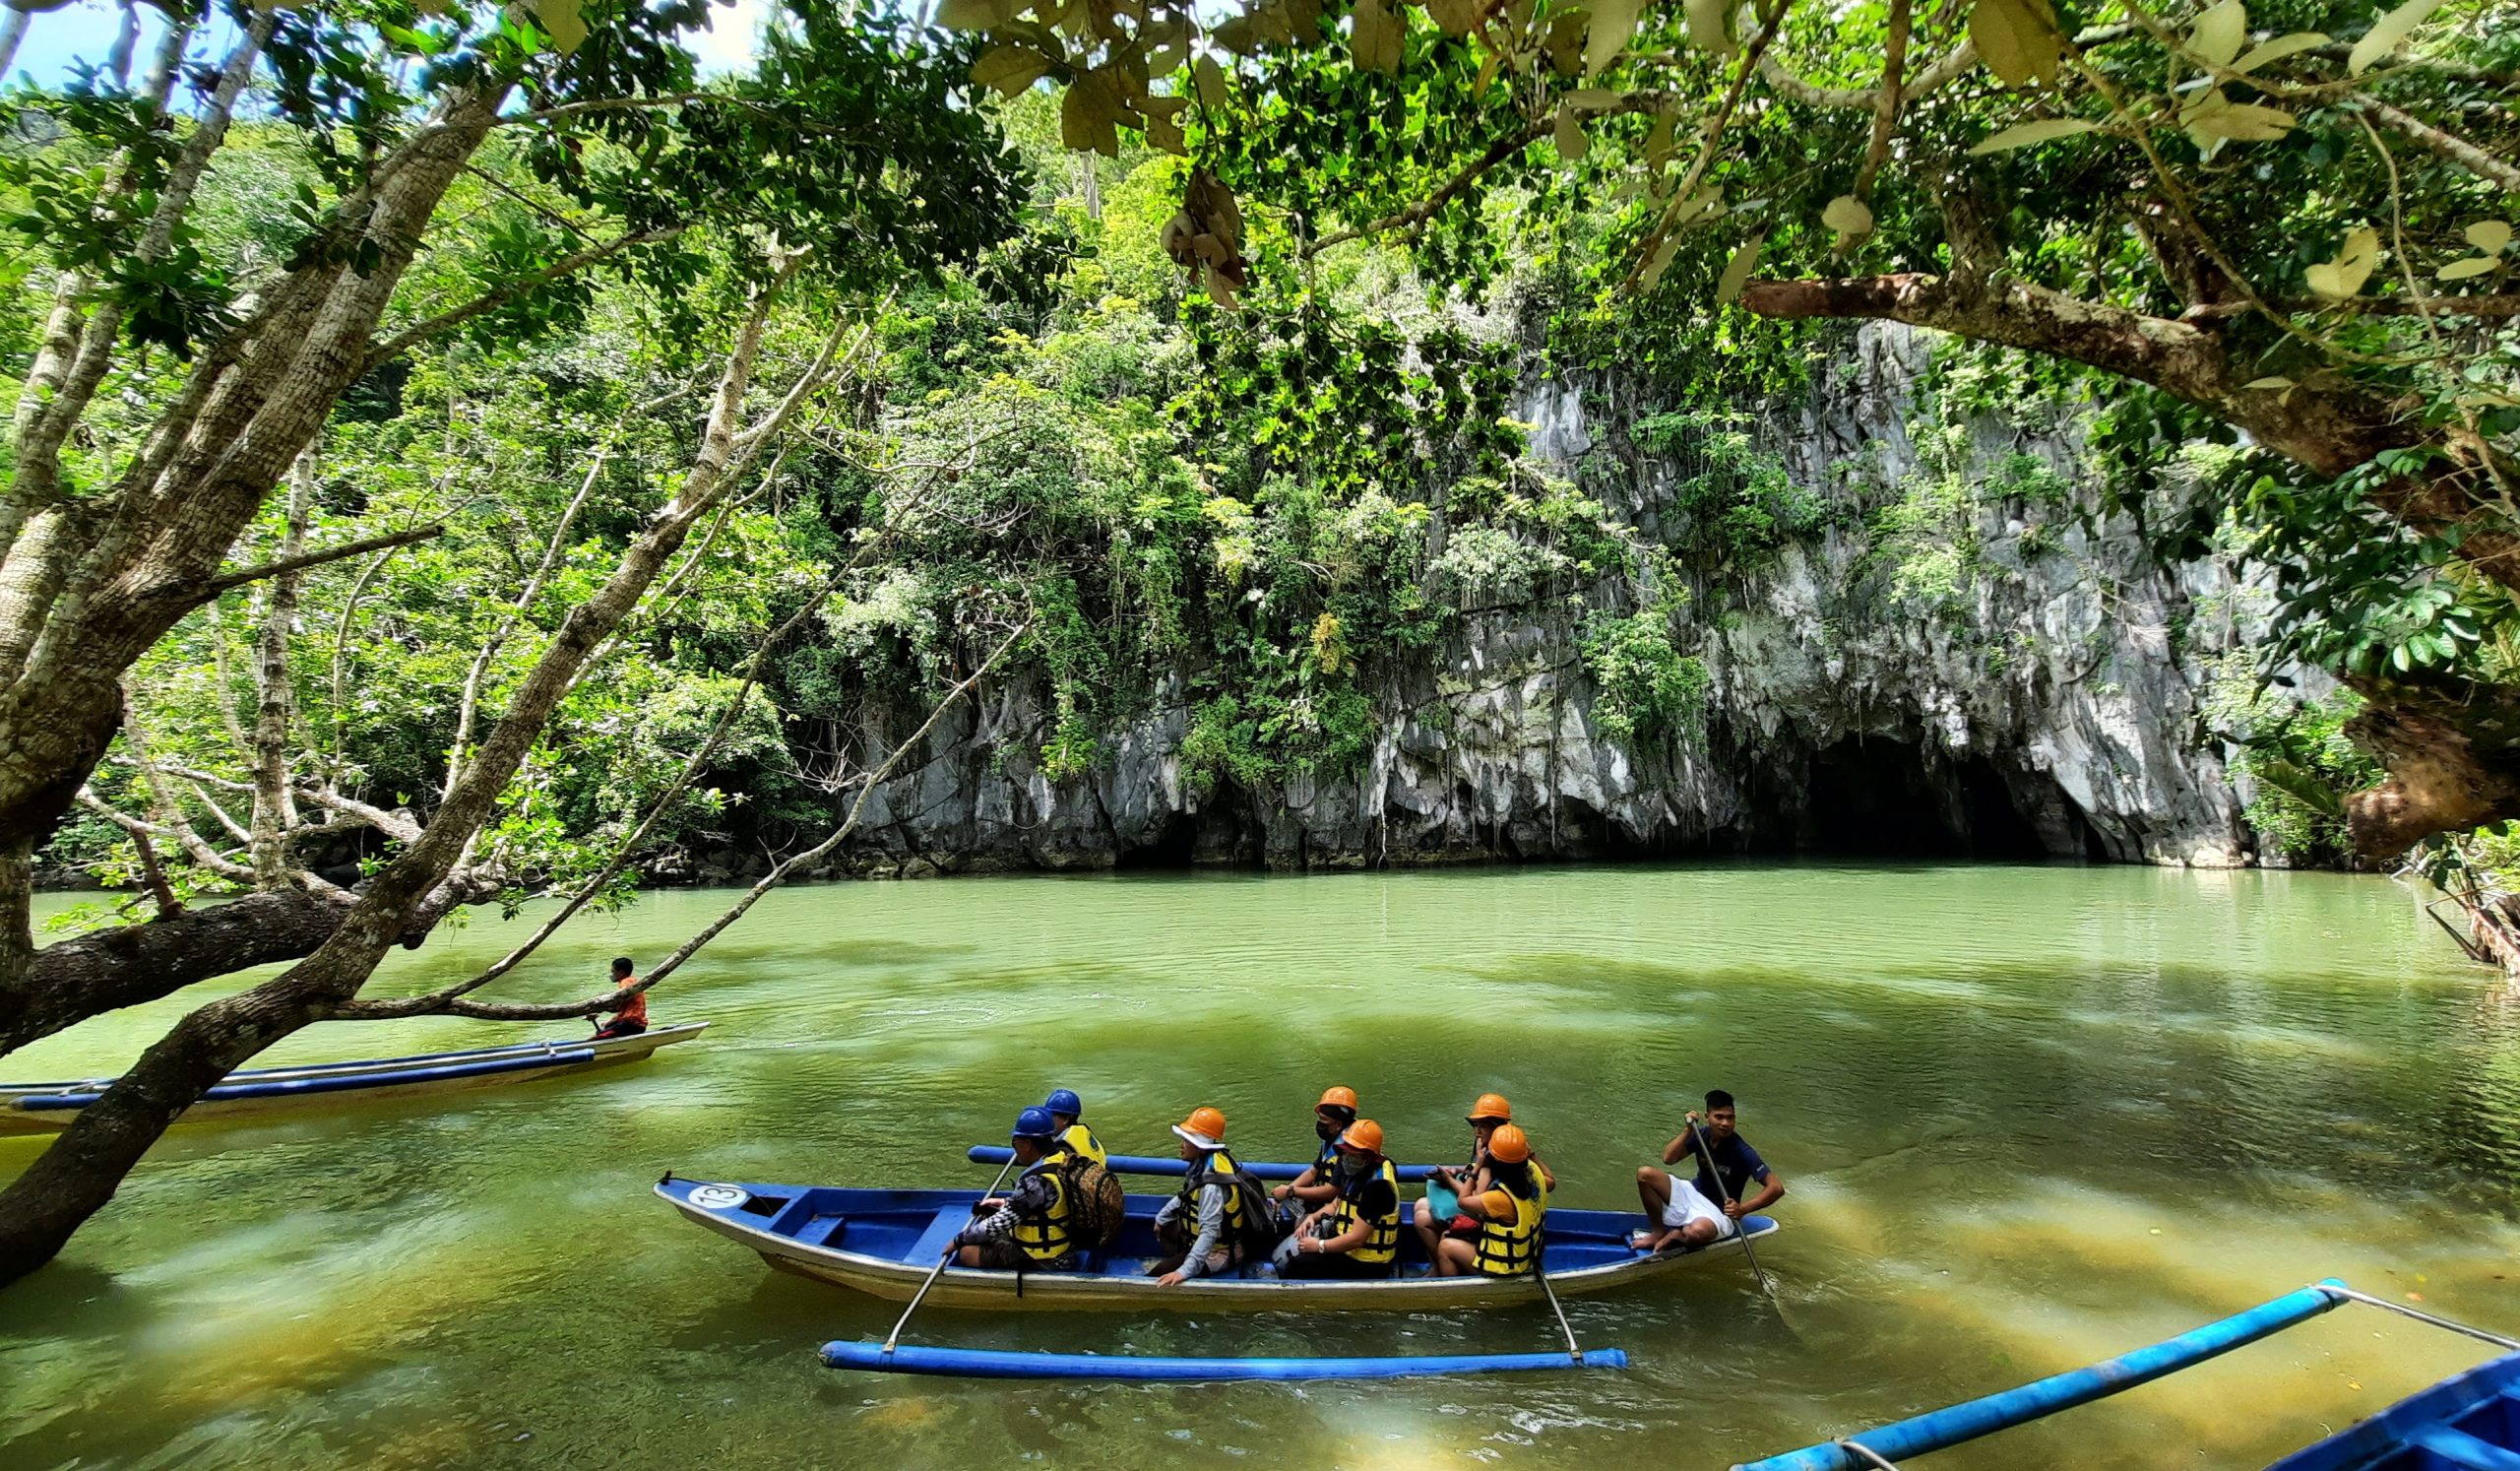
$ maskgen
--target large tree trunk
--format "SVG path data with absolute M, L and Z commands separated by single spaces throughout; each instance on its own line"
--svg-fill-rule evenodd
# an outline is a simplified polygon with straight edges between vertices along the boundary
M 1741 294 L 1744 307 L 1770 317 L 1890 320 L 2064 358 L 2152 386 L 2198 406 L 2320 476 L 2338 476 L 2390 449 L 2431 445 L 2447 450 L 2442 473 L 2430 479 L 2397 476 L 2376 488 L 2376 503 L 2407 526 L 2428 535 L 2457 527 L 2461 556 L 2491 580 L 2520 594 L 2520 542 L 2502 521 L 2477 512 L 2467 485 L 2484 478 L 2486 447 L 2453 441 L 2350 384 L 2252 388 L 2212 324 L 2157 317 L 2074 297 L 2015 278 L 1961 272 L 1946 277 L 1913 273 L 1858 279 L 1752 282 Z M 2391 782 L 2350 799 L 2349 824 L 2359 848 L 2370 857 L 2388 859 L 2426 837 L 2520 814 L 2520 703 L 2512 690 L 2372 678 L 2352 681 L 2370 703 L 2351 733 L 2391 771 Z
M 355 897 L 289 886 L 65 941 L 35 952 L 26 965 L 27 984 L 0 993 L 0 1056 L 104 1012 L 162 998 L 189 986 L 257 966 L 304 958 L 322 947 L 354 907 Z M 468 883 L 460 879 L 443 884 L 414 910 L 397 940 L 413 948 L 456 907 L 495 896 L 495 882 Z
M 309 267 L 276 287 L 244 335 L 206 353 L 100 517 L 67 505 L 38 512 L 0 573 L 0 895 L 24 886 L 24 869 L 102 758 L 122 717 L 124 673 L 150 647 L 212 594 L 222 562 L 274 484 L 320 430 L 340 395 L 365 366 L 378 323 L 444 192 L 494 125 L 506 89 L 458 95 L 395 162 L 366 208 L 359 229 L 379 254 L 364 277 L 334 265 Z M 0 1015 L 46 1004 L 27 995 L 29 956 L 24 945 L 0 946 Z
M 758 295 L 720 380 L 700 452 L 674 498 L 633 543 L 601 589 L 571 610 L 421 834 L 374 879 L 316 951 L 281 977 L 194 1012 L 80 1115 L 28 1174 L 0 1192 L 0 1285 L 47 1263 L 85 1220 L 111 1199 L 122 1178 L 179 1114 L 228 1071 L 269 1045 L 350 1002 L 430 893 L 444 883 L 588 661 L 636 607 L 700 518 L 717 505 L 729 477 L 792 412 L 806 388 L 829 369 L 840 335 L 834 331 L 812 368 L 762 424 L 737 432 L 769 310 L 769 290 Z

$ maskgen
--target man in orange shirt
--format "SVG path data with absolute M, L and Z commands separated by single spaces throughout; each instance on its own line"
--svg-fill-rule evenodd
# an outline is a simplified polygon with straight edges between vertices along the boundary
M 648 1016 L 645 992 L 631 991 L 638 983 L 631 958 L 620 957 L 611 961 L 611 973 L 617 989 L 625 992 L 606 1008 L 617 1013 L 612 1021 L 598 1025 L 591 1041 L 639 1035 L 648 1030 Z

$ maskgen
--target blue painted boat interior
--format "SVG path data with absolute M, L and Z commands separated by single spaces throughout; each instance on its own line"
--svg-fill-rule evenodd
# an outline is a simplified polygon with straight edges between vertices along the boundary
M 719 1215 L 805 1245 L 927 1267 L 941 1256 L 949 1241 L 970 1223 L 980 1191 L 741 1184 L 752 1198 Z M 1625 1238 L 1643 1219 L 1637 1213 L 1554 1208 L 1548 1212 L 1544 1263 L 1548 1272 L 1557 1273 L 1639 1259 Z M 1105 1276 L 1132 1278 L 1160 1255 L 1153 1221 L 1168 1195 L 1128 1195 L 1126 1224 L 1113 1247 L 1088 1260 L 1087 1269 Z M 1404 1275 L 1423 1275 L 1427 1265 L 1416 1232 L 1403 1228 L 1400 1253 Z M 706 1182 L 671 1179 L 661 1186 L 678 1202 Z M 1753 1231 L 1771 1224 L 1766 1217 L 1750 1217 Z
M 2513 1353 L 2442 1381 L 2374 1416 L 2275 1463 L 2268 1471 L 2520 1471 L 2520 1353 Z

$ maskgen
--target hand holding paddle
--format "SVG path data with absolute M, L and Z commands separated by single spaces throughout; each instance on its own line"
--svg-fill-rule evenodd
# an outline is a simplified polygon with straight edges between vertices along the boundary
M 1743 1214 L 1724 1180 L 1695 1112 L 1685 1115 L 1689 1132 L 1709 1175 L 1715 1180 L 1727 1217 L 1733 1221 L 1747 1260 L 1766 1295 L 1783 1311 L 1771 1282 L 1757 1262 L 1748 1232 L 1740 1223 Z
M 959 1248 L 959 1240 L 948 1243 L 936 1265 L 927 1276 L 883 1344 L 882 1352 L 889 1356 L 896 1348 L 901 1332 L 948 1264 L 954 1260 Z M 1011 1156 L 983 1195 L 983 1200 L 994 1198 L 996 1189 L 1013 1168 L 1015 1162 Z

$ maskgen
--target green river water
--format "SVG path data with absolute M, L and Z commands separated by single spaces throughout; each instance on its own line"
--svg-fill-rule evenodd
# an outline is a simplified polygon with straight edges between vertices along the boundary
M 656 1020 L 710 1019 L 704 1039 L 605 1074 L 260 1123 L 177 1128 L 55 1266 L 0 1296 L 0 1466 L 1585 1466 L 1716 1467 L 2018 1382 L 2154 1340 L 2326 1275 L 2512 1334 L 2520 1325 L 2520 1013 L 2424 919 L 2407 890 L 2380 878 L 2080 867 L 1706 865 L 1315 876 L 1039 877 L 817 887 L 777 893 L 653 999 Z M 770 1271 L 647 1193 L 661 1172 L 773 1182 L 983 1185 L 962 1154 L 1053 1085 L 1074 1086 L 1113 1150 L 1168 1153 L 1165 1126 L 1199 1102 L 1223 1107 L 1246 1158 L 1294 1158 L 1310 1147 L 1308 1105 L 1328 1083 L 1355 1086 L 1404 1160 L 1458 1153 L 1469 1100 L 1504 1091 L 1560 1176 L 1559 1204 L 1634 1208 L 1633 1179 L 1708 1085 L 1740 1094 L 1742 1128 L 1792 1185 L 1762 1257 L 1786 1298 L 1771 1310 L 1737 1256 L 1712 1258 L 1629 1293 L 1568 1301 L 1582 1338 L 1629 1350 L 1631 1372 L 1318 1385 L 1103 1386 L 873 1378 L 821 1370 L 818 1342 L 882 1334 L 896 1308 Z M 2350 1308 L 2195 1372 L 1927 1462 L 1932 1467 L 2254 1467 L 2489 1351 L 2369 1309 Z M 1544 1307 L 1484 1313 L 1318 1319 L 922 1312 L 914 1340 L 1012 1348 L 1228 1354 L 1527 1351 L 1557 1341 Z M 605 956 L 658 956 L 727 896 L 681 891 L 584 924 L 503 993 L 559 1000 L 598 985 Z M 5 1060 L 14 1077 L 79 1076 L 122 1066 L 198 992 L 51 1038 Z M 303 1032 L 263 1061 L 378 1055 L 582 1031 L 428 1021 Z M 510 945 L 524 925 L 481 916 L 388 963 L 379 993 L 451 978 Z M 0 1177 L 24 1168 L 39 1144 L 0 1139 Z

